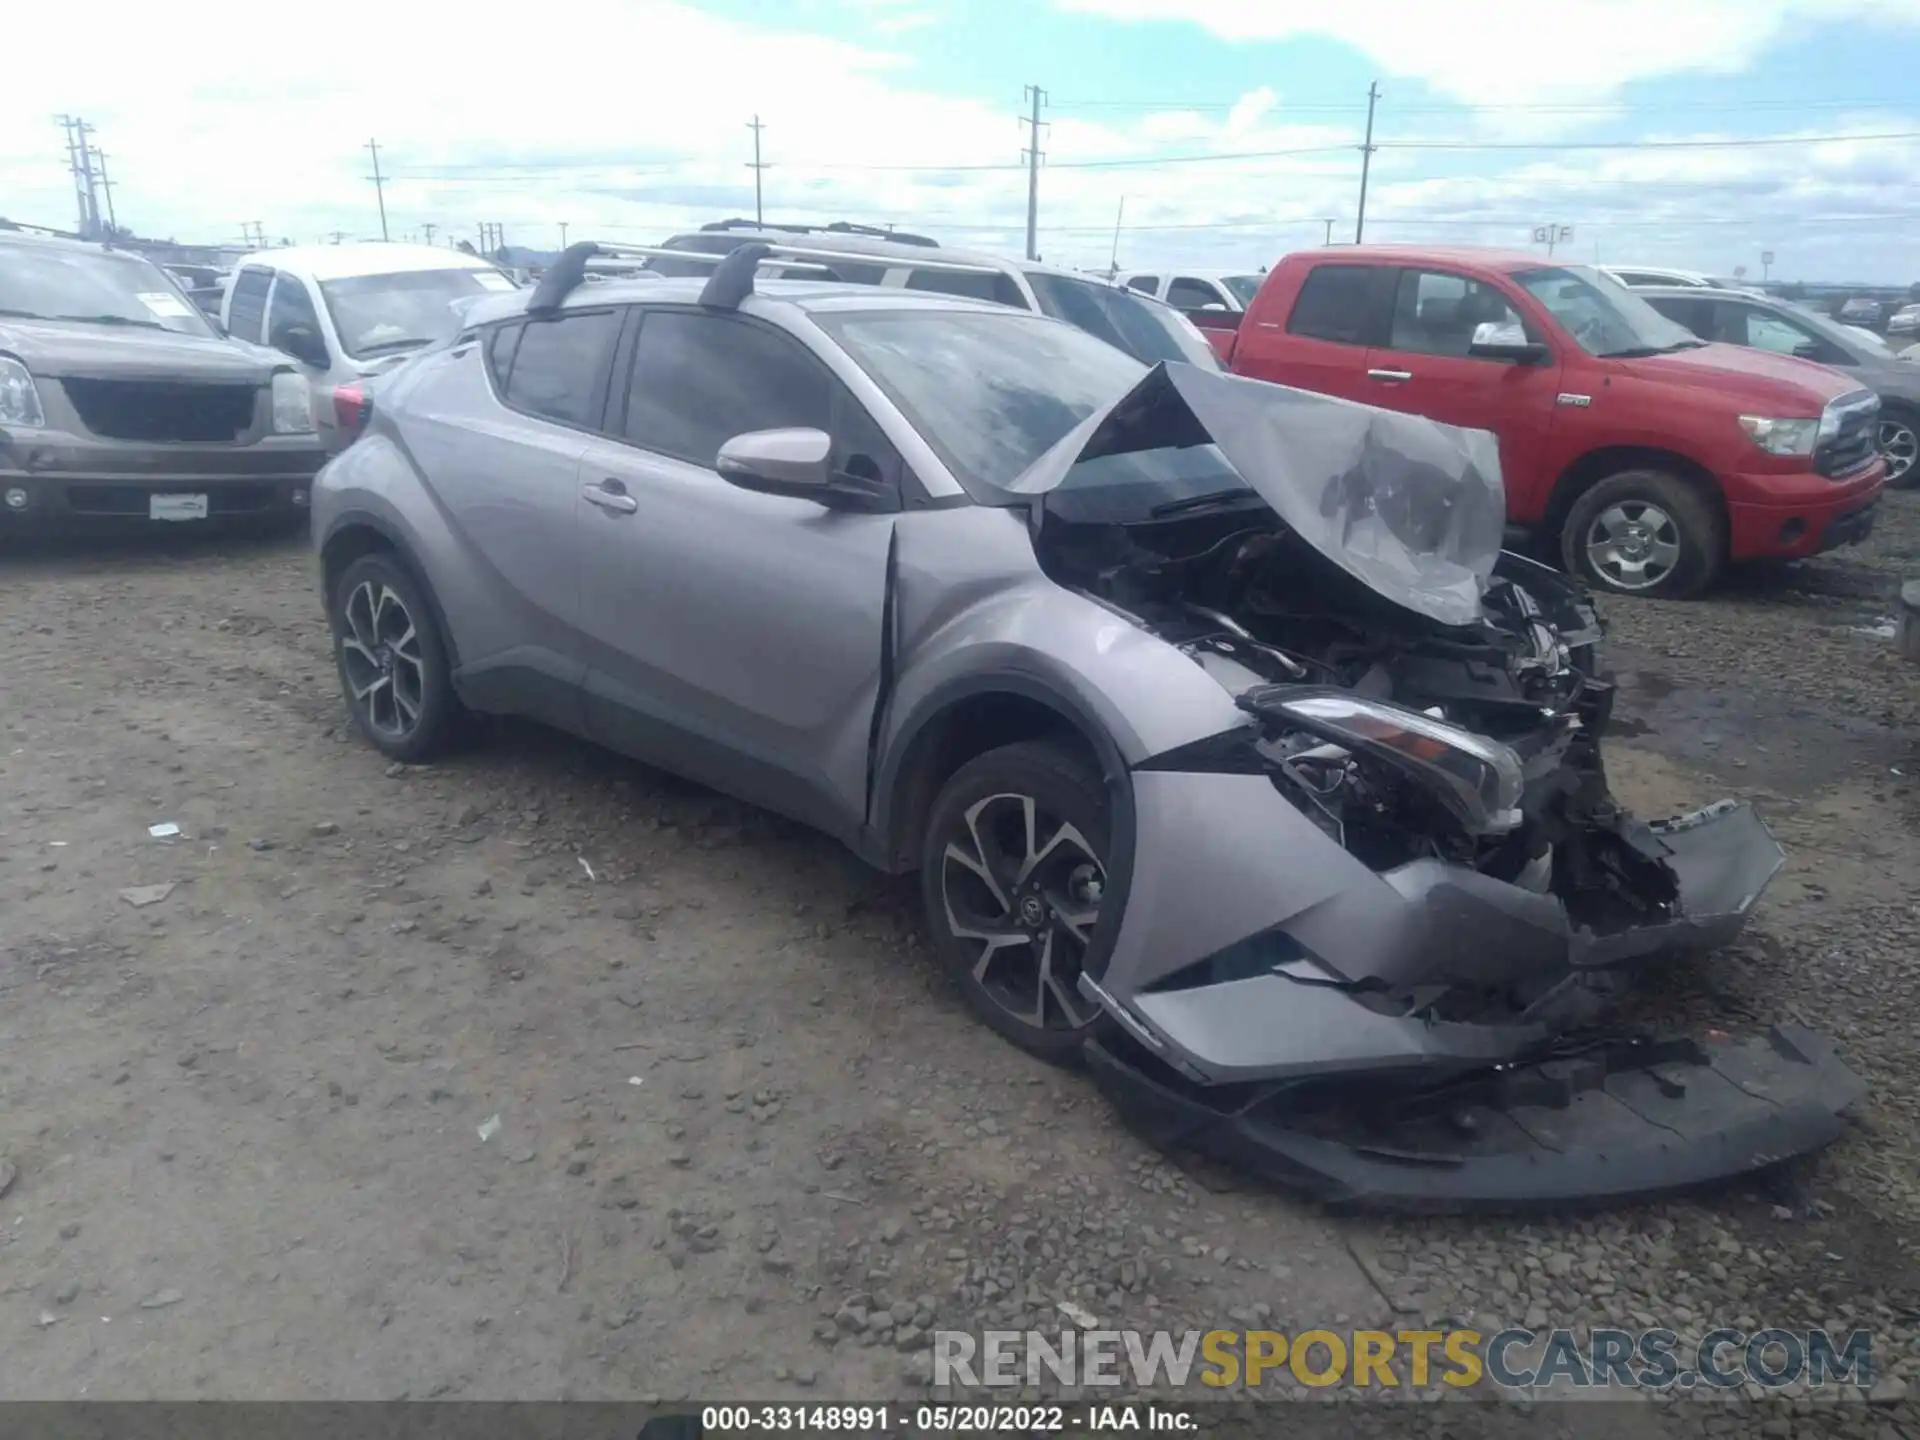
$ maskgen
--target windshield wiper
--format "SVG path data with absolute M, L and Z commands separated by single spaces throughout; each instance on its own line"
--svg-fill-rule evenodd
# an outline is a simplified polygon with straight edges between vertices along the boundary
M 1696 339 L 1688 339 L 1661 346 L 1639 346 L 1601 352 L 1599 358 L 1644 358 L 1696 348 L 1703 348 L 1708 342 Z
M 1152 507 L 1148 513 L 1152 518 L 1161 518 L 1172 515 L 1211 507 L 1233 501 L 1240 500 L 1255 493 L 1251 487 L 1241 486 L 1235 488 L 1216 491 L 1167 502 Z
M 63 314 L 47 317 L 53 320 L 67 322 L 160 329 L 164 331 L 167 327 L 156 321 L 135 318 L 114 314 L 82 315 Z
M 362 358 L 385 352 L 409 348 L 417 348 L 435 343 L 431 338 L 415 337 L 405 337 L 399 339 L 376 342 L 362 346 L 354 353 Z

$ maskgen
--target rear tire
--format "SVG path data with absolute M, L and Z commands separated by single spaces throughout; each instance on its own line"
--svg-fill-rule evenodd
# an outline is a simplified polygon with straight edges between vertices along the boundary
M 1878 438 L 1878 447 L 1887 465 L 1888 483 L 1891 488 L 1906 490 L 1920 485 L 1920 415 L 1900 405 L 1882 408 Z
M 348 566 L 335 583 L 329 605 L 337 668 L 348 709 L 363 737 L 390 759 L 419 764 L 447 751 L 463 736 L 467 716 L 452 686 L 445 642 L 422 590 L 395 553 L 384 551 L 361 556 Z
M 942 788 L 929 817 L 921 855 L 922 896 L 932 945 L 975 1013 L 993 1030 L 1031 1054 L 1056 1063 L 1071 1059 L 1106 1022 L 1100 1007 L 1080 994 L 1076 983 L 1089 958 L 1100 960 L 1110 948 L 1117 917 L 1101 915 L 1110 840 L 1106 787 L 1089 765 L 1056 743 L 1034 741 L 1004 746 L 966 763 Z
M 1581 494 L 1568 512 L 1559 541 L 1564 567 L 1605 593 L 1668 599 L 1691 598 L 1711 587 L 1723 568 L 1726 550 L 1725 524 L 1717 507 L 1693 485 L 1671 474 L 1654 470 L 1630 470 L 1607 476 Z

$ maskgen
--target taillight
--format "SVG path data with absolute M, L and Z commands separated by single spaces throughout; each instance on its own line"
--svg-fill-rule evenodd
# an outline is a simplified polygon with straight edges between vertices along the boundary
M 359 383 L 349 382 L 336 387 L 333 392 L 334 409 L 337 426 L 349 438 L 356 437 L 365 427 L 372 415 L 373 399 Z

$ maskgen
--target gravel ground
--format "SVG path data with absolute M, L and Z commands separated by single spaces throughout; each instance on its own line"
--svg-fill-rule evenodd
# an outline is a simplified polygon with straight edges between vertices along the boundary
M 1794 1173 L 1692 1202 L 1543 1221 L 1334 1219 L 1214 1169 L 1168 1162 L 1128 1135 L 1082 1077 L 1033 1063 L 967 1020 L 920 944 L 912 891 L 795 827 L 591 748 L 517 724 L 442 767 L 390 767 L 345 731 L 308 558 L 288 544 L 152 542 L 0 557 L 0 1195 L 0 1332 L 10 1336 L 0 1398 L 872 1396 L 921 1393 L 933 1328 L 1061 1328 L 1063 1300 L 1123 1328 L 1663 1323 L 1686 1329 L 1871 1325 L 1884 1402 L 1920 1373 L 1916 1070 L 1909 1017 L 1920 1003 L 1919 915 L 1906 886 L 1920 868 L 1920 677 L 1874 629 L 1899 578 L 1920 573 L 1920 496 L 1899 495 L 1870 546 L 1736 584 L 1707 603 L 1610 606 L 1623 693 L 1616 787 L 1649 815 L 1737 792 L 1759 796 L 1791 859 L 1739 947 L 1669 977 L 1676 1012 L 1738 1030 L 1793 1016 L 1838 1035 L 1875 1087 L 1872 1109 L 1849 1139 Z M 1631 1406 L 1633 1432 L 1879 1435 L 1902 1411 L 1784 1396 L 1757 1412 Z

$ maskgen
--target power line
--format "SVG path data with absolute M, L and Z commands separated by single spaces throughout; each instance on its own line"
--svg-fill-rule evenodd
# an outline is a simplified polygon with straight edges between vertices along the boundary
M 1779 136 L 1712 139 L 1587 142 L 1503 142 L 1407 141 L 1388 144 L 1381 147 L 1399 150 L 1488 151 L 1569 151 L 1707 149 L 1731 149 L 1920 139 L 1920 130 L 1821 136 Z
M 1652 115 L 1678 113 L 1770 112 L 1774 113 L 1817 112 L 1890 108 L 1907 111 L 1913 104 L 1911 95 L 1881 99 L 1773 100 L 1723 102 L 1681 102 L 1653 105 L 1615 101 L 1488 104 L 1466 101 L 1394 107 L 1396 114 L 1439 114 L 1466 111 L 1512 114 L 1577 115 Z M 1240 106 L 1242 100 L 1159 100 L 1052 101 L 1053 108 L 1068 110 L 1133 110 L 1163 112 L 1230 112 Z M 1298 103 L 1289 99 L 1276 102 L 1271 109 L 1288 114 L 1359 115 L 1365 107 L 1354 101 Z

